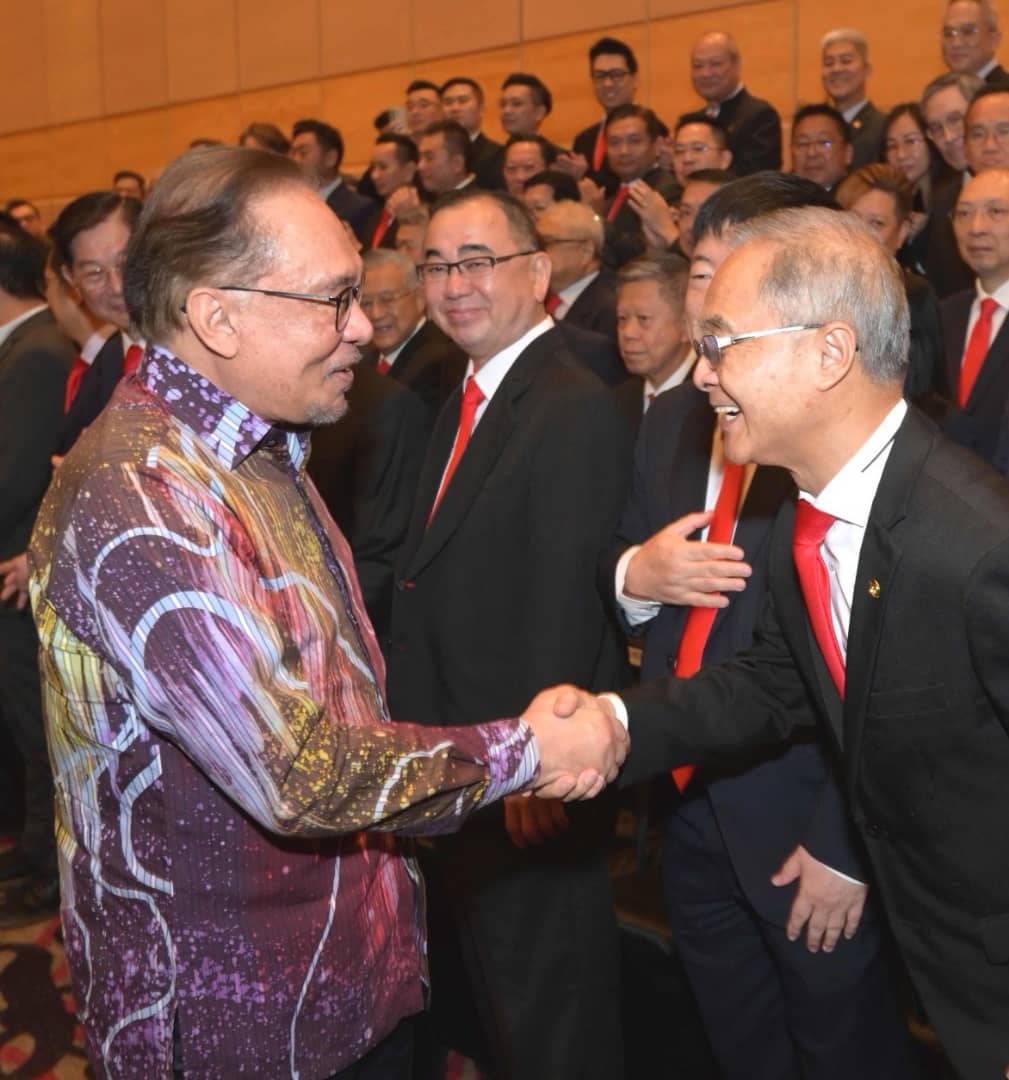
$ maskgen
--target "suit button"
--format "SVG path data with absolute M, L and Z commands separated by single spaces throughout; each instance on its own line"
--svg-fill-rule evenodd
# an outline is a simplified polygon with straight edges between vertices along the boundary
M 415 588 L 415 583 L 401 579 L 396 581 L 395 586 L 396 590 L 401 592 L 407 589 L 411 589 Z
M 868 836 L 872 838 L 884 838 L 888 835 L 885 829 L 877 823 L 870 823 L 865 826 L 865 831 Z

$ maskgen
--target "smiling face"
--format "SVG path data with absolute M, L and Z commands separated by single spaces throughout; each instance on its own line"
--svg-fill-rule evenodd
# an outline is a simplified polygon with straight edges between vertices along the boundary
M 325 304 L 245 292 L 219 292 L 215 292 L 237 333 L 237 351 L 230 361 L 218 364 L 216 374 L 223 388 L 267 421 L 315 425 L 334 422 L 347 410 L 346 394 L 353 380 L 351 368 L 359 359 L 359 347 L 371 338 L 371 326 L 358 304 L 353 304 L 348 323 L 341 334 L 336 331 L 334 307 Z M 252 209 L 258 223 L 274 240 L 274 256 L 266 273 L 254 285 L 258 288 L 332 295 L 360 281 L 361 264 L 339 220 L 315 194 L 300 187 L 289 186 L 261 198 Z
M 867 97 L 866 82 L 870 70 L 867 62 L 853 42 L 847 41 L 838 41 L 825 46 L 822 55 L 821 77 L 824 90 L 835 106 L 842 110 L 863 100 Z
M 993 58 L 1000 41 L 1000 33 L 991 26 L 980 5 L 972 0 L 957 0 L 947 6 L 943 19 L 942 34 L 942 52 L 944 61 L 952 72 L 975 73 Z
M 426 127 L 442 119 L 442 105 L 439 93 L 434 89 L 425 87 L 414 90 L 407 95 L 405 104 L 407 119 L 407 125 L 409 133 L 416 138 Z
M 544 253 L 538 252 L 496 265 L 488 274 L 473 279 L 452 270 L 445 281 L 425 282 L 427 308 L 434 321 L 468 354 L 477 368 L 526 333 L 543 317 L 543 304 L 550 276 L 550 261 Z M 429 223 L 425 243 L 425 262 L 451 262 L 483 255 L 507 255 L 528 249 L 528 243 L 514 234 L 503 211 L 491 198 L 475 198 L 436 212 Z
M 931 95 L 923 105 L 927 134 L 949 165 L 956 171 L 964 171 L 966 167 L 964 140 L 964 122 L 968 104 L 957 86 L 949 86 Z
M 535 142 L 518 142 L 506 146 L 502 171 L 508 193 L 523 200 L 525 181 L 547 168 L 540 145 Z
M 629 103 L 633 100 L 638 84 L 638 75 L 630 72 L 626 58 L 619 54 L 600 54 L 591 61 L 590 72 L 595 98 L 606 113 L 621 104 Z
M 397 264 L 373 265 L 366 272 L 362 290 L 361 304 L 371 322 L 373 330 L 372 344 L 383 353 L 389 353 L 402 344 L 414 330 L 424 312 L 423 290 L 412 268 L 407 272 Z
M 912 184 L 916 184 L 929 172 L 930 160 L 926 134 L 920 130 L 912 115 L 903 112 L 891 123 L 886 134 L 884 149 L 887 163 L 899 169 Z
M 412 183 L 417 169 L 416 164 L 408 159 L 404 162 L 400 161 L 398 148 L 395 143 L 377 143 L 373 150 L 370 165 L 371 178 L 379 195 L 384 200 L 398 188 Z
M 103 323 L 110 323 L 124 331 L 128 326 L 129 318 L 123 297 L 122 271 L 131 234 L 130 229 L 120 213 L 116 213 L 98 224 L 77 234 L 71 243 L 72 263 L 64 269 L 64 278 L 76 287 L 89 311 Z
M 694 172 L 705 169 L 727 169 L 731 162 L 731 152 L 726 149 L 711 125 L 701 122 L 683 124 L 676 132 L 673 145 L 673 166 L 676 177 L 681 185 L 685 184 L 688 176 Z
M 701 38 L 695 45 L 691 54 L 691 80 L 696 93 L 708 102 L 719 103 L 727 98 L 734 92 L 740 81 L 740 64 L 725 36 L 721 34 L 709 34 Z

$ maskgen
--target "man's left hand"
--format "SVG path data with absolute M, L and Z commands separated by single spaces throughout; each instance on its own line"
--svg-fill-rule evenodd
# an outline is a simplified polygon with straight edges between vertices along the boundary
M 540 844 L 559 835 L 568 828 L 569 822 L 562 803 L 559 799 L 537 798 L 521 795 L 507 796 L 504 801 L 505 827 L 513 844 L 519 849 Z
M 0 603 L 7 605 L 13 604 L 18 611 L 24 610 L 28 601 L 28 571 L 26 554 L 22 553 L 0 563 Z
M 791 908 L 786 930 L 789 940 L 797 941 L 805 925 L 808 950 L 832 952 L 842 932 L 847 939 L 854 937 L 863 912 L 868 886 L 848 880 L 814 858 L 800 844 L 771 879 L 775 886 L 784 886 L 798 879 L 799 887 Z

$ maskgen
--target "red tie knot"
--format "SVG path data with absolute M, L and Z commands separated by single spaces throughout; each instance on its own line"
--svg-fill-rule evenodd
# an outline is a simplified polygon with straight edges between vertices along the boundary
M 793 541 L 794 545 L 807 545 L 817 547 L 821 544 L 832 524 L 836 521 L 835 517 L 818 509 L 805 499 L 798 499 L 796 507 Z
M 469 376 L 466 381 L 463 394 L 463 405 L 466 407 L 474 408 L 485 400 L 485 396 L 473 376 Z

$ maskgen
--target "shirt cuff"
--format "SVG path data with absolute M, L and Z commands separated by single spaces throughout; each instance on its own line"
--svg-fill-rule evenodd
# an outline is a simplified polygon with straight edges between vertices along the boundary
M 833 874 L 846 881 L 863 887 L 867 887 L 867 883 L 863 882 L 858 879 L 854 878 L 839 871 L 825 863 L 821 864 Z
M 485 730 L 489 776 L 487 785 L 477 805 L 481 807 L 489 804 L 504 796 L 526 788 L 534 779 L 539 769 L 540 759 L 537 745 L 531 730 L 524 720 L 520 719 L 509 721 L 502 721 L 487 725 L 481 725 Z
M 626 705 L 616 693 L 610 692 L 605 692 L 598 695 L 598 697 L 607 701 L 610 703 L 618 720 L 622 725 L 625 731 L 629 730 L 629 717 Z
M 657 616 L 662 606 L 660 602 L 640 599 L 626 595 L 624 591 L 627 569 L 630 561 L 640 549 L 640 545 L 633 545 L 622 554 L 617 564 L 615 574 L 615 593 L 618 603 L 629 626 L 633 628 L 644 624 Z

